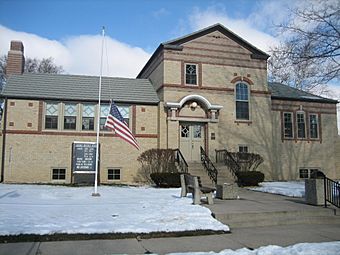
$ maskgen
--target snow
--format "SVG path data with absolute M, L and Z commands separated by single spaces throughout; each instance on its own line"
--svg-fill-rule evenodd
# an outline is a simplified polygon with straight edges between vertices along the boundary
M 180 189 L 158 189 L 150 187 L 123 187 L 101 186 L 97 189 L 101 197 L 92 197 L 93 187 L 72 187 L 40 185 L 20 185 L 0 184 L 0 235 L 35 234 L 74 233 L 146 233 L 162 231 L 166 232 L 202 230 L 218 230 L 229 231 L 229 227 L 212 218 L 210 209 L 199 205 L 192 205 L 192 197 L 180 198 Z
M 282 247 L 274 245 L 265 246 L 254 250 L 252 250 L 245 248 L 239 249 L 234 251 L 229 249 L 224 250 L 218 253 L 212 252 L 201 252 L 179 253 L 171 253 L 167 255 L 189 255 L 187 254 L 194 255 L 284 255 L 288 254 L 293 255 L 320 255 L 318 254 L 327 255 L 340 255 L 340 241 L 334 242 L 312 243 L 301 243 L 286 247 Z
M 291 197 L 304 197 L 305 191 L 305 183 L 303 182 L 294 181 L 292 182 L 266 182 L 260 183 L 260 187 L 256 187 L 248 188 L 248 189 L 256 191 L 259 191 L 269 193 L 278 194 Z

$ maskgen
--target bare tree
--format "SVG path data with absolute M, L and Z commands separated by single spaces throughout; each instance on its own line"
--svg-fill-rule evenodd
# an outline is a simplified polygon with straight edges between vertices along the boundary
M 318 1 L 309 1 L 308 5 L 291 11 L 292 15 L 285 24 L 281 24 L 279 28 L 284 39 L 282 43 L 271 51 L 272 56 L 268 62 L 269 80 L 272 81 L 282 82 L 294 87 L 304 90 L 320 94 L 325 92 L 327 85 L 330 81 L 339 80 L 340 76 L 340 1 Z
M 53 73 L 57 74 L 62 73 L 64 72 L 63 67 L 55 64 L 53 58 L 44 58 L 40 60 L 36 58 L 31 58 L 27 57 L 25 60 L 24 72 L 31 73 Z M 7 59 L 7 55 L 4 55 L 0 56 L 0 91 L 4 85 L 6 81 L 6 73 Z

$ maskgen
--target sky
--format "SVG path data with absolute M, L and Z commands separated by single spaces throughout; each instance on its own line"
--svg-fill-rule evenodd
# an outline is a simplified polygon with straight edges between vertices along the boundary
M 8 53 L 10 40 L 21 40 L 24 44 L 26 57 L 41 58 L 52 57 L 56 64 L 63 66 L 65 73 L 74 74 L 99 75 L 100 67 L 101 33 L 105 25 L 104 66 L 103 71 L 104 75 L 135 78 L 160 43 L 185 35 L 216 23 L 222 24 L 260 49 L 266 52 L 273 46 L 277 45 L 280 39 L 275 24 L 283 23 L 290 14 L 290 10 L 309 2 L 296 0 L 159 0 L 43 0 L 0 0 L 0 56 Z M 340 98 L 340 84 L 331 84 L 339 98 Z

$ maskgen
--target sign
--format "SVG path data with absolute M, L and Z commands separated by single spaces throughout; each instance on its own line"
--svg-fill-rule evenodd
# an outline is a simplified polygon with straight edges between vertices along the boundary
M 95 173 L 96 159 L 96 143 L 92 142 L 74 142 L 73 145 L 72 156 L 73 162 L 72 160 L 73 172 L 87 172 L 87 173 L 91 172 Z

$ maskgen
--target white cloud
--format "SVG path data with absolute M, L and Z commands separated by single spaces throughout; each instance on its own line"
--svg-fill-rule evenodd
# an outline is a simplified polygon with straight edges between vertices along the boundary
M 0 25 L 0 55 L 7 54 L 11 40 L 19 40 L 23 42 L 25 49 L 25 56 L 33 58 L 45 58 L 50 57 L 54 58 L 55 63 L 62 66 L 67 73 L 72 74 L 99 75 L 100 69 L 100 61 L 101 45 L 102 39 L 100 35 L 83 35 L 66 38 L 62 42 L 54 40 L 50 40 L 33 34 L 15 31 Z M 146 63 L 150 56 L 147 52 L 140 48 L 129 45 L 109 37 L 106 37 L 103 59 L 103 75 L 126 77 L 135 77 Z
M 271 47 L 278 44 L 278 40 L 274 37 L 266 33 L 261 31 L 253 26 L 251 20 L 245 19 L 234 19 L 229 17 L 223 8 L 219 8 L 212 6 L 203 11 L 196 7 L 189 19 L 191 26 L 193 30 L 201 29 L 216 23 L 220 23 L 226 27 L 258 48 L 266 52 L 268 52 Z

